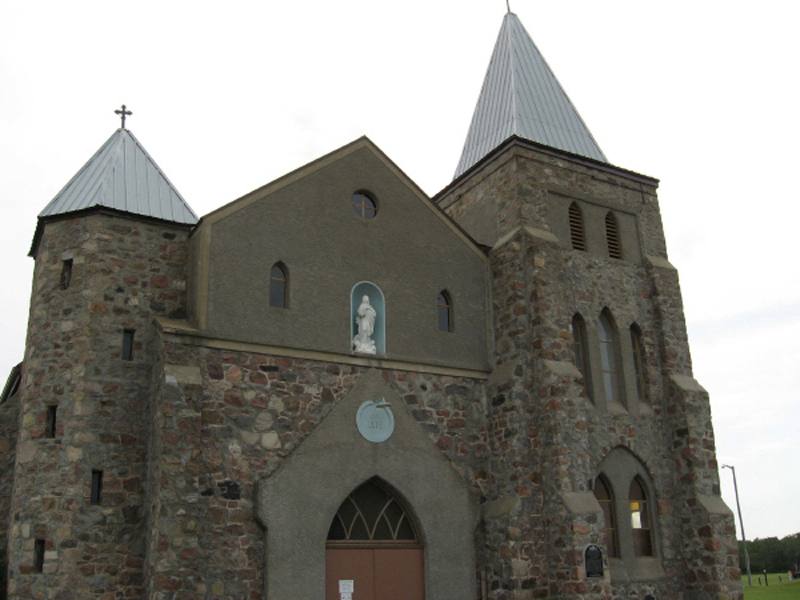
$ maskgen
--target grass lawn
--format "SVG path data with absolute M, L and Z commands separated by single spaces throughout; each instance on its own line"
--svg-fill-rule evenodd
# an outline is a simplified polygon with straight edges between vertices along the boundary
M 746 573 L 742 579 L 745 600 L 800 600 L 800 580 L 788 580 L 788 573 L 772 574 L 768 575 L 769 583 L 768 587 L 764 585 L 764 574 L 752 573 L 753 586 L 749 587 L 747 583 L 747 578 Z M 762 585 L 758 585 L 759 578 L 760 576 Z M 778 579 L 779 574 L 782 579 L 780 583 Z

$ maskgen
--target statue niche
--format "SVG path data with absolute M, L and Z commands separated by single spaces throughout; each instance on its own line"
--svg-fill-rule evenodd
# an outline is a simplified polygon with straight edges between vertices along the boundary
M 383 294 L 377 286 L 369 282 L 360 282 L 354 286 L 351 292 L 351 349 L 353 353 L 376 355 L 385 353 L 385 307 Z

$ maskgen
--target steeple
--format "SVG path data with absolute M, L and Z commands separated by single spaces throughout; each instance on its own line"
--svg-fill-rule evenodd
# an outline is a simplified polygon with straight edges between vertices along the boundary
M 596 160 L 608 162 L 578 113 L 517 16 L 509 11 L 504 19 L 483 84 L 455 176 L 459 176 L 512 135 Z
M 183 224 L 193 224 L 197 222 L 197 216 L 135 137 L 128 129 L 120 128 L 112 135 L 44 209 L 39 215 L 39 219 L 99 207 L 107 208 L 142 216 Z

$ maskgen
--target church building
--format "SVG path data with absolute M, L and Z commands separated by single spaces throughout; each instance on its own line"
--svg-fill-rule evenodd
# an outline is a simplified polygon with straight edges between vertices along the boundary
M 656 192 L 658 180 L 610 164 L 516 15 L 505 15 L 454 179 L 431 199 L 368 138 L 360 138 L 199 218 L 124 123 L 40 213 L 30 252 L 35 262 L 25 356 L 7 380 L 0 407 L 0 535 L 8 599 L 295 600 L 736 600 L 742 597 L 734 521 L 720 491 L 708 395 L 693 376 L 677 272 L 668 259 Z

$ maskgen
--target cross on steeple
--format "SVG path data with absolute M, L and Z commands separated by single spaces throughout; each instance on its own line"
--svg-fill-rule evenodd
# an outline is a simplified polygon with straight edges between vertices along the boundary
M 121 128 L 125 130 L 125 124 L 126 116 L 134 114 L 132 112 L 126 109 L 126 105 L 123 104 L 121 108 L 114 111 L 116 115 L 117 114 L 121 116 Z

